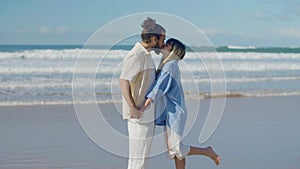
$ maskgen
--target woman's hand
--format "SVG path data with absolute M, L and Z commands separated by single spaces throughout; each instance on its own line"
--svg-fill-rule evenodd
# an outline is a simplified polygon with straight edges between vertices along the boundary
M 148 107 L 152 100 L 148 98 L 145 102 L 143 107 L 139 110 L 141 112 L 139 113 L 144 113 L 145 109 Z
M 139 111 L 140 113 L 144 113 L 144 112 L 147 107 L 145 107 L 143 106 Z

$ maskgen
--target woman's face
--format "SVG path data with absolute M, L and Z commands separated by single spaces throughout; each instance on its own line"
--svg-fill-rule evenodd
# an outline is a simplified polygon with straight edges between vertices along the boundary
M 172 47 L 170 44 L 165 44 L 161 50 L 161 52 L 163 55 L 164 56 L 168 56 L 170 54 Z

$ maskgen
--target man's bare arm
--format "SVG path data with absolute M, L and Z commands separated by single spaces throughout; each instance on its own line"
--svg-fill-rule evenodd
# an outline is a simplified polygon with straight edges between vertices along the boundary
M 130 108 L 130 112 L 129 113 L 131 114 L 129 114 L 131 118 L 140 118 L 141 114 L 138 110 L 135 104 L 131 93 L 130 84 L 128 80 L 123 79 L 119 79 L 120 86 L 123 96 L 125 99 Z

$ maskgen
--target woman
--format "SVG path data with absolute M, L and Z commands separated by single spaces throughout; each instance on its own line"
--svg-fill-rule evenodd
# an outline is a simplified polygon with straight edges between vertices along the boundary
M 151 92 L 147 96 L 144 106 L 141 110 L 142 113 L 151 102 L 155 103 L 156 119 L 155 124 L 165 126 L 166 136 L 166 141 L 169 154 L 170 158 L 175 160 L 176 169 L 180 169 L 185 168 L 185 157 L 188 155 L 203 155 L 209 157 L 219 166 L 220 161 L 220 157 L 213 151 L 212 147 L 201 148 L 197 147 L 188 146 L 181 143 L 184 127 L 186 122 L 187 114 L 184 97 L 183 89 L 180 80 L 180 72 L 178 64 L 178 61 L 182 59 L 185 55 L 185 46 L 179 41 L 175 39 L 169 39 L 164 47 L 161 51 L 163 57 L 157 71 L 157 79 L 153 86 Z

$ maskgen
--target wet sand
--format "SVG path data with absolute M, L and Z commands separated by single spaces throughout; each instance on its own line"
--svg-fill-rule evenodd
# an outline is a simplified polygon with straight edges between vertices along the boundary
M 198 141 L 199 136 L 210 102 L 209 98 L 201 101 L 201 110 L 192 129 L 187 136 L 184 141 L 187 144 L 204 147 L 209 145 L 213 146 L 216 152 L 220 155 L 222 160 L 220 166 L 216 167 L 210 159 L 205 157 L 193 156 L 187 158 L 187 169 L 206 168 L 243 169 L 300 169 L 300 134 L 299 130 L 300 126 L 300 96 L 289 96 L 287 97 L 272 97 L 250 98 L 241 97 L 227 98 L 224 114 L 219 126 L 212 137 L 205 144 L 199 144 Z M 127 159 L 113 154 L 102 149 L 91 140 L 81 127 L 76 115 L 73 105 L 53 105 L 49 106 L 28 106 L 0 107 L 0 169 L 57 169 L 64 168 L 71 169 L 75 168 L 90 169 L 113 169 L 126 168 L 127 163 Z M 126 123 L 116 111 L 113 104 L 102 104 L 100 109 L 105 110 L 104 116 L 114 129 L 126 135 Z M 173 161 L 167 159 L 165 154 L 161 154 L 150 158 L 146 167 L 150 169 L 159 168 L 174 168 Z M 187 102 L 188 107 L 198 103 L 189 99 Z M 157 128 L 156 132 L 161 131 L 161 128 Z

